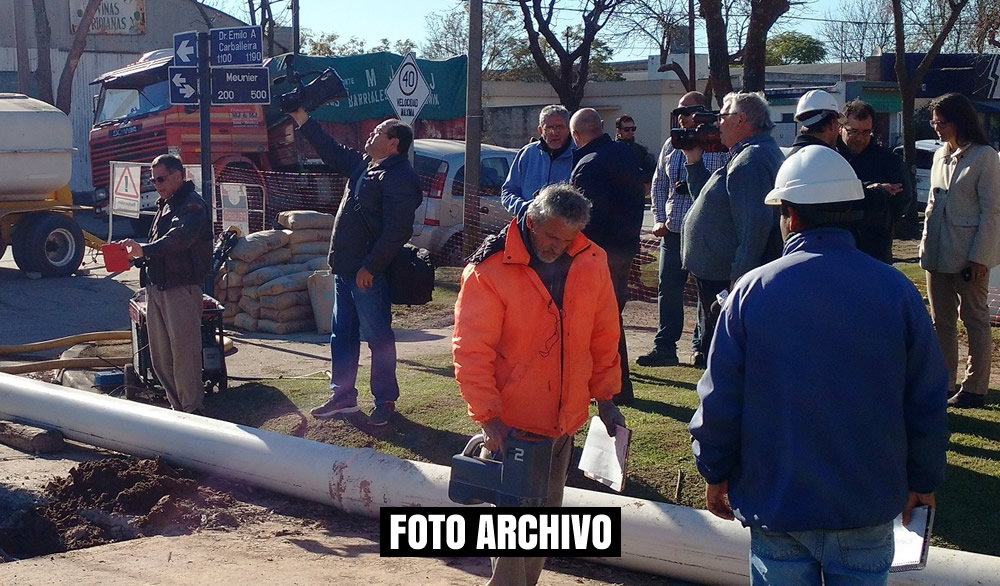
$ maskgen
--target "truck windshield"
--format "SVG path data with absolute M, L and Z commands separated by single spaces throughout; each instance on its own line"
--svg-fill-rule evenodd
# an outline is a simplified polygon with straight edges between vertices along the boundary
M 95 125 L 114 120 L 127 119 L 162 110 L 170 107 L 169 100 L 167 81 L 161 81 L 147 86 L 141 89 L 102 89 L 98 108 L 95 119 Z

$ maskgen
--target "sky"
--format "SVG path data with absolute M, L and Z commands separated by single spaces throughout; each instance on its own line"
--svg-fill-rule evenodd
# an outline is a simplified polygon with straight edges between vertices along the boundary
M 462 0 L 376 0 L 372 2 L 363 2 L 356 0 L 300 0 L 300 26 L 315 33 L 336 32 L 342 40 L 354 37 L 366 40 L 369 46 L 377 45 L 381 38 L 388 38 L 390 43 L 407 38 L 414 40 L 419 47 L 424 40 L 425 19 L 430 13 L 446 11 L 460 5 Z M 811 19 L 819 19 L 838 6 L 840 0 L 812 0 L 802 18 L 788 20 L 790 29 L 816 36 L 820 22 Z M 246 0 L 207 0 L 210 4 L 244 20 L 248 20 Z M 642 59 L 656 51 L 641 44 L 615 52 L 614 60 Z M 271 0 L 275 19 L 290 23 L 288 0 Z M 574 11 L 556 11 L 560 26 L 576 25 L 580 21 L 579 14 Z M 696 52 L 707 52 L 703 35 L 696 41 Z M 578 0 L 558 0 L 556 6 L 579 6 Z

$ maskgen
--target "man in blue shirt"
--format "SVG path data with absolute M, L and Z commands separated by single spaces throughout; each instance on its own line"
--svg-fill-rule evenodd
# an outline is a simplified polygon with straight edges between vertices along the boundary
M 947 374 L 929 316 L 918 292 L 902 273 L 858 250 L 848 229 L 858 213 L 851 208 L 864 199 L 863 186 L 842 156 L 825 146 L 809 145 L 785 162 L 765 203 L 780 207 L 780 226 L 785 242 L 781 258 L 743 274 L 723 305 L 706 370 L 697 388 L 701 403 L 690 424 L 697 467 L 707 483 L 707 509 L 723 519 L 738 519 L 751 530 L 750 584 L 885 584 L 893 555 L 893 519 L 902 512 L 905 524 L 914 505 L 935 505 L 934 492 L 943 479 L 948 438 L 946 411 Z
M 511 215 L 519 219 L 525 214 L 528 205 L 534 194 L 547 185 L 569 181 L 574 164 L 573 149 L 569 128 L 570 114 L 566 108 L 560 105 L 547 105 L 540 111 L 538 129 L 540 140 L 530 143 L 522 148 L 515 157 L 501 191 L 501 202 Z

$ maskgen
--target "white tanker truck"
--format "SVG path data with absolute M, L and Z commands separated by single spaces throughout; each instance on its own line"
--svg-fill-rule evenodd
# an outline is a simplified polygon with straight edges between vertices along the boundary
M 11 245 L 15 262 L 22 271 L 47 276 L 68 276 L 79 268 L 87 244 L 99 246 L 100 240 L 83 232 L 71 212 L 90 208 L 73 205 L 72 194 L 68 187 L 72 166 L 72 125 L 66 114 L 47 103 L 19 94 L 0 94 L 0 169 L 0 257 Z

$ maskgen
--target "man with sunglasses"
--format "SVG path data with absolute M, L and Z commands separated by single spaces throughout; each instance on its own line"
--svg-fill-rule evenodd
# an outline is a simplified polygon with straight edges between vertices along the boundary
M 637 127 L 632 117 L 627 114 L 619 116 L 616 120 L 616 141 L 624 143 L 630 150 L 635 157 L 639 165 L 641 180 L 643 184 L 650 184 L 656 167 L 656 163 L 646 147 L 635 140 L 635 135 Z
M 843 110 L 845 116 L 837 144 L 838 150 L 848 161 L 865 187 L 865 197 L 861 205 L 864 212 L 863 218 L 853 231 L 858 249 L 885 263 L 892 263 L 892 244 L 895 222 L 905 214 L 913 197 L 912 182 L 902 159 L 873 140 L 873 128 L 875 112 L 871 105 L 861 100 L 846 103 Z
M 201 344 L 202 286 L 211 266 L 213 233 L 208 206 L 197 192 L 193 182 L 185 180 L 183 163 L 179 157 L 169 154 L 156 157 L 151 163 L 154 186 L 159 196 L 156 203 L 158 208 L 151 227 L 147 244 L 140 244 L 132 239 L 121 241 L 130 259 L 141 259 L 140 284 L 145 287 L 147 307 L 147 328 L 151 361 L 158 380 L 163 387 L 173 410 L 201 414 L 204 391 L 202 379 L 202 348 Z
M 658 268 L 658 326 L 654 339 L 654 346 L 648 353 L 638 357 L 636 363 L 642 366 L 678 366 L 677 347 L 684 326 L 684 291 L 688 278 L 688 271 L 682 267 L 680 255 L 681 230 L 685 217 L 693 202 L 693 197 L 688 188 L 684 153 L 673 146 L 668 138 L 663 145 L 652 181 L 652 204 L 655 222 L 653 230 L 654 236 L 661 238 Z M 690 129 L 695 127 L 694 114 L 708 109 L 710 102 L 702 92 L 692 91 L 683 95 L 673 113 L 680 128 Z M 709 173 L 725 165 L 729 158 L 729 151 L 720 145 L 718 149 L 710 149 L 702 154 L 702 159 Z M 692 340 L 693 365 L 705 367 L 705 355 L 699 352 L 700 332 L 696 327 Z

